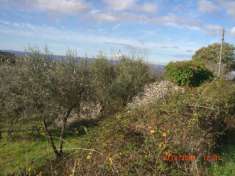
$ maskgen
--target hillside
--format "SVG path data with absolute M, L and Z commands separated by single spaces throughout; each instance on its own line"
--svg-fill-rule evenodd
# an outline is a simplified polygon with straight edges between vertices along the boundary
M 0 0 L 0 176 L 235 176 L 235 0 Z
M 6 58 L 0 64 L 0 109 L 0 175 L 62 175 L 66 176 L 73 175 L 101 176 L 105 175 L 112 176 L 126 175 L 193 176 L 213 176 L 234 174 L 234 142 L 230 140 L 234 138 L 235 92 L 235 82 L 224 79 L 226 72 L 219 77 L 204 64 L 195 60 L 170 63 L 164 68 L 164 73 L 154 72 L 144 61 L 124 56 L 115 64 L 102 55 L 88 62 L 86 58 L 79 58 L 71 52 L 62 59 L 51 59 L 51 55 L 35 50 L 26 56 L 16 57 L 15 62 L 8 62 L 13 56 L 8 54 Z
M 127 108 L 126 110 L 111 117 L 108 117 L 99 122 L 96 127 L 90 129 L 87 136 L 83 142 L 82 149 L 77 148 L 74 155 L 55 167 L 60 169 L 54 169 L 59 173 L 63 172 L 63 175 L 144 175 L 216 175 L 231 175 L 235 174 L 234 163 L 235 162 L 233 154 L 234 150 L 234 144 L 230 139 L 234 134 L 228 134 L 226 139 L 222 148 L 219 144 L 214 143 L 215 138 L 211 136 L 203 136 L 204 130 L 199 128 L 199 129 L 191 131 L 192 127 L 192 119 L 185 120 L 185 117 L 179 116 L 181 120 L 172 118 L 169 116 L 181 115 L 185 115 L 186 111 L 177 112 L 177 109 L 173 110 L 172 107 L 178 108 L 183 106 L 177 106 L 171 104 L 174 94 L 169 93 L 159 98 L 159 94 L 155 94 L 154 99 L 156 100 L 151 105 L 146 103 L 146 94 L 142 100 L 144 104 L 139 103 L 140 100 L 133 102 L 138 106 L 135 110 Z M 187 155 L 194 155 L 197 159 L 187 160 L 167 160 L 163 158 L 170 153 L 174 156 Z M 161 87 L 162 91 L 168 92 L 169 87 L 175 89 L 171 83 L 155 84 L 155 88 Z M 198 149 L 198 142 L 202 142 L 200 147 L 204 156 L 200 156 L 199 151 L 194 151 L 193 148 Z M 159 102 L 165 99 L 166 103 L 158 111 Z M 220 157 L 219 159 L 211 157 L 214 155 Z M 205 160 L 205 156 L 212 158 Z M 210 135 L 214 135 L 214 132 L 210 132 Z M 172 110 L 167 112 L 168 108 Z
M 234 146 L 234 142 L 226 142 L 226 145 L 215 152 L 213 148 L 213 154 L 215 153 L 221 157 L 222 161 L 212 160 L 210 162 L 198 165 L 196 169 L 193 164 L 195 160 L 189 161 L 164 161 L 165 152 L 169 152 L 176 149 L 169 147 L 173 145 L 180 147 L 176 151 L 180 153 L 185 150 L 188 144 L 184 140 L 178 144 L 173 138 L 180 137 L 179 130 L 186 132 L 187 128 L 186 125 L 188 122 L 181 122 L 169 116 L 176 114 L 177 109 L 167 112 L 167 108 L 178 107 L 174 105 L 172 99 L 177 92 L 186 96 L 184 92 L 172 83 L 163 81 L 159 83 L 154 83 L 146 87 L 144 93 L 134 98 L 132 103 L 123 111 L 112 116 L 108 116 L 96 122 L 89 121 L 82 123 L 84 125 L 72 130 L 78 131 L 71 136 L 68 129 L 64 150 L 69 154 L 57 160 L 53 157 L 53 153 L 46 142 L 38 141 L 31 141 L 25 140 L 15 143 L 10 143 L 6 141 L 1 141 L 1 157 L 6 159 L 1 161 L 1 169 L 2 173 L 15 173 L 19 172 L 43 175 L 125 175 L 184 175 L 188 172 L 192 174 L 220 176 L 219 175 L 229 176 L 235 173 L 234 167 L 235 159 L 233 156 Z M 194 142 L 198 142 L 198 137 L 204 137 L 199 133 L 194 130 L 192 135 L 200 135 L 189 139 L 192 146 Z M 8 153 L 12 150 L 16 151 L 10 157 L 16 161 L 8 160 L 9 157 Z M 162 108 L 158 110 L 159 103 L 164 101 Z M 149 94 L 150 90 L 158 90 L 153 94 Z M 177 113 L 182 115 L 187 112 L 182 111 Z M 209 150 L 208 146 L 203 146 L 204 150 Z M 230 133 L 227 140 L 232 137 Z M 206 141 L 212 138 L 208 137 Z

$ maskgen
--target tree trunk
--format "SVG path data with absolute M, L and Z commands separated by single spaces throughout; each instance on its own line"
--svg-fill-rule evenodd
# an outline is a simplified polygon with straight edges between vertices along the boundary
M 13 136 L 13 125 L 14 123 L 13 119 L 10 123 L 10 124 L 7 131 L 8 139 L 9 137 L 10 141 L 13 141 L 14 136 L 13 138 L 14 134 Z
M 48 140 L 53 150 L 53 151 L 57 158 L 59 158 L 61 155 L 59 151 L 57 149 L 53 139 L 52 135 L 49 130 L 48 127 L 48 126 L 45 119 L 44 118 L 43 122 L 45 130 L 49 138 Z
M 9 141 L 13 141 L 13 131 L 11 127 L 9 127 L 7 132 L 8 138 L 11 140 Z
M 62 126 L 60 136 L 60 143 L 59 152 L 62 156 L 63 152 L 63 148 L 64 140 L 64 135 L 67 122 L 67 120 L 70 115 L 73 108 L 71 108 L 65 113 L 65 117 L 64 115 L 62 122 Z

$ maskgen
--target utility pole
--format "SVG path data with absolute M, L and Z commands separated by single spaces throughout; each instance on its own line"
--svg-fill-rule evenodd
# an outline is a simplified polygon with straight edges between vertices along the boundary
M 224 39 L 225 31 L 223 27 L 222 32 L 221 44 L 220 51 L 219 60 L 218 73 L 218 77 L 220 77 L 221 73 L 221 69 L 222 59 L 223 55 L 222 57 L 223 53 L 223 49 Z

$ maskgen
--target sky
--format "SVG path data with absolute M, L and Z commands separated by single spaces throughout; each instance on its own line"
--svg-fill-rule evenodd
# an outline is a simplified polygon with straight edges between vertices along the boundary
M 0 49 L 7 50 L 14 50 L 23 51 L 30 47 L 43 48 L 48 47 L 53 54 L 61 55 L 65 55 L 68 49 L 75 50 L 79 56 L 94 57 L 101 52 L 106 55 L 115 59 L 120 53 L 134 56 L 143 57 L 148 62 L 158 64 L 165 64 L 171 61 L 189 60 L 197 49 L 215 42 L 219 42 L 221 37 L 221 30 L 224 26 L 226 32 L 225 41 L 230 43 L 235 44 L 235 0 L 0 0 Z

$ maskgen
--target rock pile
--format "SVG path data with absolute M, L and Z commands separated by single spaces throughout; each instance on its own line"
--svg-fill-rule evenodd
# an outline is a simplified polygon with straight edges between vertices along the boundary
M 184 89 L 178 86 L 177 86 L 171 82 L 167 81 L 162 81 L 160 82 L 155 82 L 146 86 L 145 85 L 144 91 L 140 94 L 138 96 L 134 97 L 132 102 L 128 104 L 128 108 L 134 108 L 151 103 L 159 99 L 163 99 L 168 95 L 175 92 L 182 91 Z

